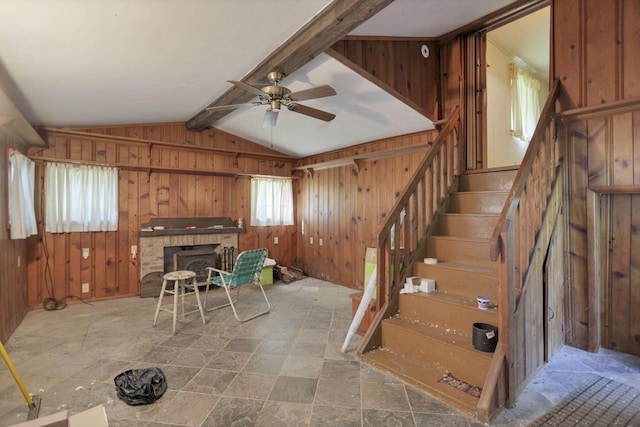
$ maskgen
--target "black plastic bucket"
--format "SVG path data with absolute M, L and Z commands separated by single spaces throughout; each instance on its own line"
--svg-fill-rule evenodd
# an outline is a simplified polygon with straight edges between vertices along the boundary
M 484 323 L 474 323 L 473 327 L 472 344 L 475 349 L 485 352 L 494 352 L 498 341 L 498 328 L 492 325 Z

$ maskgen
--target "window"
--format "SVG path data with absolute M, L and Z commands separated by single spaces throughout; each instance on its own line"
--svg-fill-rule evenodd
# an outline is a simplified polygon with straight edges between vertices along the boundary
M 541 86 L 540 81 L 533 75 L 524 71 L 515 64 L 510 64 L 511 84 L 511 130 L 513 136 L 527 142 L 532 138 L 536 125 L 541 112 L 541 108 L 539 98 L 539 93 Z
M 11 239 L 23 239 L 38 233 L 34 204 L 34 164 L 29 158 L 18 152 L 14 152 L 9 157 L 9 167 L 8 188 L 9 198 L 8 202 L 9 208 L 10 235 Z
M 54 233 L 69 232 L 116 231 L 118 223 L 118 172 L 116 168 L 100 167 L 94 166 L 47 163 L 45 175 L 45 230 Z
M 291 179 L 265 178 L 252 178 L 251 183 L 251 226 L 260 226 L 293 225 L 293 192 Z

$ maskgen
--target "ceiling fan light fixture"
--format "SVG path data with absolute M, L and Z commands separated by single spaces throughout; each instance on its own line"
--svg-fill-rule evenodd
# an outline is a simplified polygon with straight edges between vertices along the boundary
M 325 85 L 297 91 L 293 93 L 287 88 L 278 84 L 284 77 L 284 73 L 275 71 L 268 74 L 268 79 L 272 84 L 261 88 L 255 87 L 242 81 L 228 80 L 228 82 L 259 98 L 258 100 L 243 104 L 239 104 L 219 105 L 207 107 L 207 111 L 214 111 L 228 109 L 234 109 L 245 105 L 256 106 L 264 105 L 268 106 L 263 123 L 264 128 L 274 127 L 276 122 L 279 111 L 284 107 L 291 111 L 317 119 L 328 122 L 334 119 L 336 115 L 300 104 L 299 101 L 303 101 L 337 95 L 336 92 L 332 87 Z

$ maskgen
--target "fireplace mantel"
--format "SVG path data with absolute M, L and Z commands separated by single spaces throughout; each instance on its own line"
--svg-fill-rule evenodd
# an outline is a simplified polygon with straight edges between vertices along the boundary
M 152 218 L 148 223 L 142 224 L 142 228 L 138 232 L 138 237 L 174 236 L 181 235 L 222 234 L 242 233 L 245 228 L 238 227 L 235 221 L 228 217 L 192 217 L 190 218 Z

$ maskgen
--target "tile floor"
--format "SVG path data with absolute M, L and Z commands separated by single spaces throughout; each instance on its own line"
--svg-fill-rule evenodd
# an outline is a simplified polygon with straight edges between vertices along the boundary
M 156 298 L 127 298 L 87 304 L 75 304 L 58 311 L 32 310 L 5 346 L 29 390 L 42 398 L 41 416 L 65 409 L 78 412 L 98 404 L 105 404 L 110 426 L 476 426 L 473 420 L 418 390 L 359 362 L 355 353 L 360 338 L 356 336 L 345 354 L 340 351 L 350 322 L 352 290 L 311 278 L 306 278 L 289 284 L 278 283 L 266 287 L 272 306 L 271 313 L 243 324 L 237 322 L 228 308 L 207 313 L 205 326 L 195 313 L 178 322 L 177 335 L 171 335 L 171 315 L 161 311 L 158 326 L 152 327 Z M 500 414 L 494 425 L 523 426 L 550 408 L 584 380 L 597 373 L 640 388 L 640 358 L 606 351 L 596 355 L 565 347 L 522 393 L 515 407 Z M 155 404 L 132 407 L 118 399 L 113 381 L 116 375 L 129 369 L 159 366 L 167 376 L 168 390 Z M 26 420 L 27 407 L 6 366 L 0 363 L 0 426 L 8 426 Z M 241 292 L 241 301 L 254 302 L 259 295 L 256 289 Z

